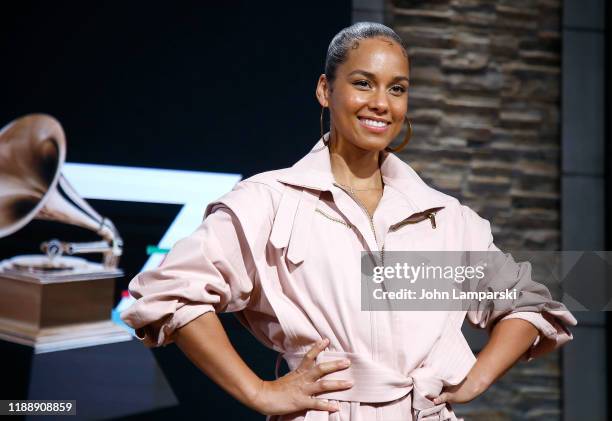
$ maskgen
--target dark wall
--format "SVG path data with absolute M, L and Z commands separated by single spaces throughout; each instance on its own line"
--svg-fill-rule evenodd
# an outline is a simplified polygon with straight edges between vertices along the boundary
M 246 176 L 281 165 L 291 164 L 296 156 L 317 139 L 319 107 L 314 96 L 315 83 L 322 70 L 327 45 L 337 31 L 350 23 L 350 1 L 310 1 L 294 9 L 280 2 L 110 2 L 26 2 L 3 3 L 0 13 L 4 18 L 0 31 L 2 98 L 0 106 L 0 125 L 27 112 L 42 111 L 56 116 L 65 127 L 69 144 L 68 157 L 69 161 L 242 173 Z
M 237 1 L 215 2 L 7 2 L 0 4 L 0 80 L 2 84 L 0 107 L 0 127 L 25 113 L 42 112 L 55 116 L 65 128 L 68 146 L 67 161 L 74 162 L 239 173 L 246 177 L 262 171 L 288 166 L 304 155 L 319 137 L 319 107 L 313 92 L 323 66 L 327 46 L 334 34 L 350 23 L 351 5 L 349 0 L 333 1 L 316 0 L 302 3 Z M 156 243 L 178 211 L 177 206 L 90 200 L 98 212 L 113 219 L 126 243 L 121 265 L 127 276 L 116 284 L 119 292 L 146 260 L 145 245 Z M 178 413 L 171 409 L 158 417 L 206 416 L 214 420 L 222 412 L 226 420 L 245 414 L 238 404 L 209 382 L 172 346 L 155 352 L 184 405 Z M 91 240 L 91 233 L 53 223 L 35 221 L 19 232 L 0 240 L 0 258 L 37 251 L 39 242 L 56 237 L 68 241 Z M 269 378 L 274 360 L 229 317 L 223 317 L 231 337 L 257 372 Z M 217 415 L 206 412 L 207 405 L 220 411 Z
M 605 182 L 606 190 L 605 215 L 612 215 L 612 83 L 609 77 L 604 77 L 605 89 L 605 113 L 607 116 L 605 128 L 605 138 L 604 142 L 605 148 Z M 605 22 L 605 64 L 604 75 L 610 75 L 612 68 L 612 5 L 607 1 L 605 4 L 606 15 Z M 612 349 L 612 312 L 606 312 L 606 339 L 607 359 L 607 387 L 608 391 L 612 390 L 612 357 L 609 351 Z M 612 224 L 609 218 L 605 218 L 605 225 L 606 233 L 605 250 L 612 250 Z M 607 413 L 612 415 L 612 399 L 607 399 Z
M 67 160 L 73 162 L 239 173 L 246 177 L 262 171 L 289 166 L 307 151 L 319 137 L 319 107 L 314 94 L 317 78 L 322 71 L 327 45 L 335 33 L 350 23 L 350 0 L 329 2 L 313 1 L 291 8 L 284 2 L 84 2 L 12 2 L 0 5 L 0 45 L 2 93 L 0 104 L 0 126 L 26 113 L 45 112 L 57 117 L 66 130 L 68 147 Z M 115 221 L 127 245 L 121 264 L 131 277 L 144 261 L 144 244 L 157 240 L 176 214 L 176 209 L 138 204 L 91 202 L 100 212 Z M 51 236 L 71 241 L 80 240 L 88 235 L 33 222 L 34 228 L 0 240 L 0 258 L 37 250 L 39 243 Z M 136 245 L 139 254 L 131 254 Z

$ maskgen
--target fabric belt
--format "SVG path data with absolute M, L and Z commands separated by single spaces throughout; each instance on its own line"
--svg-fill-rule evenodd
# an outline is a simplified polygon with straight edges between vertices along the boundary
M 442 380 L 438 378 L 430 367 L 420 367 L 405 375 L 400 372 L 364 355 L 337 351 L 323 351 L 316 357 L 316 364 L 343 359 L 348 359 L 352 362 L 348 368 L 325 375 L 320 379 L 331 380 L 352 380 L 354 384 L 350 389 L 317 394 L 317 398 L 341 401 L 373 403 L 391 402 L 412 393 L 412 402 L 413 414 L 417 421 L 459 421 L 451 410 L 449 411 L 446 404 L 435 405 L 426 395 L 437 396 L 443 388 Z M 308 410 L 305 421 L 320 421 L 339 420 L 339 412 L 331 413 L 327 411 Z M 302 361 L 304 354 L 282 354 L 291 370 L 295 370 Z M 356 419 L 354 421 L 367 421 Z
M 404 373 L 379 361 L 372 360 L 369 354 L 363 354 L 338 351 L 321 351 L 316 358 L 316 364 L 341 359 L 348 359 L 352 362 L 349 368 L 325 375 L 321 379 L 340 380 L 353 380 L 353 386 L 348 390 L 328 392 L 316 396 L 330 400 L 350 402 L 350 421 L 372 421 L 360 419 L 359 407 L 361 403 L 378 403 L 391 402 L 404 397 L 411 399 L 412 417 L 414 421 L 463 421 L 456 417 L 450 406 L 444 403 L 436 406 L 430 398 L 440 395 L 445 383 L 452 384 L 459 384 L 469 372 L 476 359 L 461 331 L 461 326 L 465 317 L 465 312 L 451 311 L 439 338 L 433 346 L 422 364 L 408 373 Z M 308 410 L 304 421 L 340 421 L 340 411 L 335 412 Z M 276 373 L 277 378 L 281 358 L 285 358 L 291 371 L 299 366 L 305 354 L 286 352 L 278 354 Z M 276 421 L 274 417 L 267 417 L 267 421 Z

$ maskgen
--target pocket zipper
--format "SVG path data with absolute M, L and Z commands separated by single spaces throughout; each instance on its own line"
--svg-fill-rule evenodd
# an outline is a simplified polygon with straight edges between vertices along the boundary
M 437 212 L 445 207 L 434 207 L 411 215 L 403 220 L 397 223 L 390 226 L 389 229 L 392 232 L 396 231 L 402 227 L 408 224 L 414 224 L 420 222 L 424 220 L 429 219 L 431 223 L 432 229 L 436 229 L 437 227 L 435 216 Z
M 328 219 L 332 221 L 337 222 L 345 226 L 350 229 L 354 227 L 353 226 L 345 221 L 338 218 L 332 216 L 328 214 L 319 208 L 316 208 L 315 211 L 319 213 Z

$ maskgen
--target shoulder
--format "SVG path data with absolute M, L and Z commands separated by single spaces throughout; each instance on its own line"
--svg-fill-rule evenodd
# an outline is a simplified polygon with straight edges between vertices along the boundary
M 459 200 L 455 199 L 452 207 L 454 216 L 453 220 L 455 225 L 454 229 L 458 232 L 463 240 L 464 247 L 468 250 L 487 250 L 493 242 L 493 238 L 492 234 L 491 225 L 489 221 L 481 216 L 473 209 L 469 206 L 461 203 Z
M 232 213 L 236 227 L 243 231 L 249 241 L 253 244 L 263 241 L 269 235 L 285 189 L 285 185 L 277 180 L 287 169 L 279 169 L 259 173 L 238 182 L 231 190 L 207 205 L 204 214 L 205 219 L 212 214 L 221 209 Z
M 480 216 L 476 211 L 469 206 L 463 203 L 457 198 L 448 194 L 435 189 L 429 186 L 426 186 L 427 193 L 430 197 L 431 203 L 438 203 L 446 208 L 447 212 L 452 215 L 453 223 L 456 224 L 465 230 L 490 231 L 490 225 L 489 221 Z
M 206 209 L 205 216 L 213 212 L 218 206 L 223 205 L 236 212 L 241 209 L 248 209 L 249 213 L 260 214 L 272 211 L 277 208 L 283 193 L 284 185 L 276 179 L 284 173 L 285 169 L 279 169 L 259 173 L 238 182 L 234 186 L 231 190 L 209 204 Z
M 453 209 L 459 207 L 459 202 L 456 198 L 433 187 L 421 177 L 417 171 L 407 162 L 390 153 L 385 159 L 383 163 L 384 172 L 383 176 L 390 185 L 404 195 L 406 199 L 414 205 L 415 209 L 423 210 L 435 207 L 443 207 Z
M 406 164 L 407 170 L 410 172 L 415 183 L 418 186 L 419 194 L 427 203 L 437 203 L 448 208 L 457 217 L 464 222 L 468 224 L 485 225 L 489 225 L 488 221 L 480 216 L 477 212 L 467 205 L 463 204 L 459 199 L 451 195 L 436 189 L 423 180 L 412 167 Z
M 254 175 L 243 180 L 238 183 L 243 185 L 243 187 L 269 191 L 273 195 L 281 195 L 284 188 L 284 184 L 277 180 L 282 177 L 289 168 L 283 168 L 262 172 Z
M 463 203 L 457 198 L 451 195 L 436 189 L 423 180 L 410 166 L 406 164 L 406 170 L 410 172 L 413 183 L 412 188 L 416 193 L 416 199 L 420 208 L 423 209 L 439 206 L 444 206 L 446 215 L 455 230 L 464 239 L 467 247 L 474 247 L 479 249 L 487 246 L 492 241 L 491 226 L 489 221 L 481 216 L 473 209 L 469 206 Z

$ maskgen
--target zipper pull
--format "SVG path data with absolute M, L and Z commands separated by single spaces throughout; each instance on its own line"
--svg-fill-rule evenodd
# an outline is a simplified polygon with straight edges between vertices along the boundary
M 437 225 L 436 224 L 435 218 L 435 214 L 436 213 L 432 212 L 428 214 L 428 218 L 430 219 L 431 223 L 432 229 L 436 229 Z

